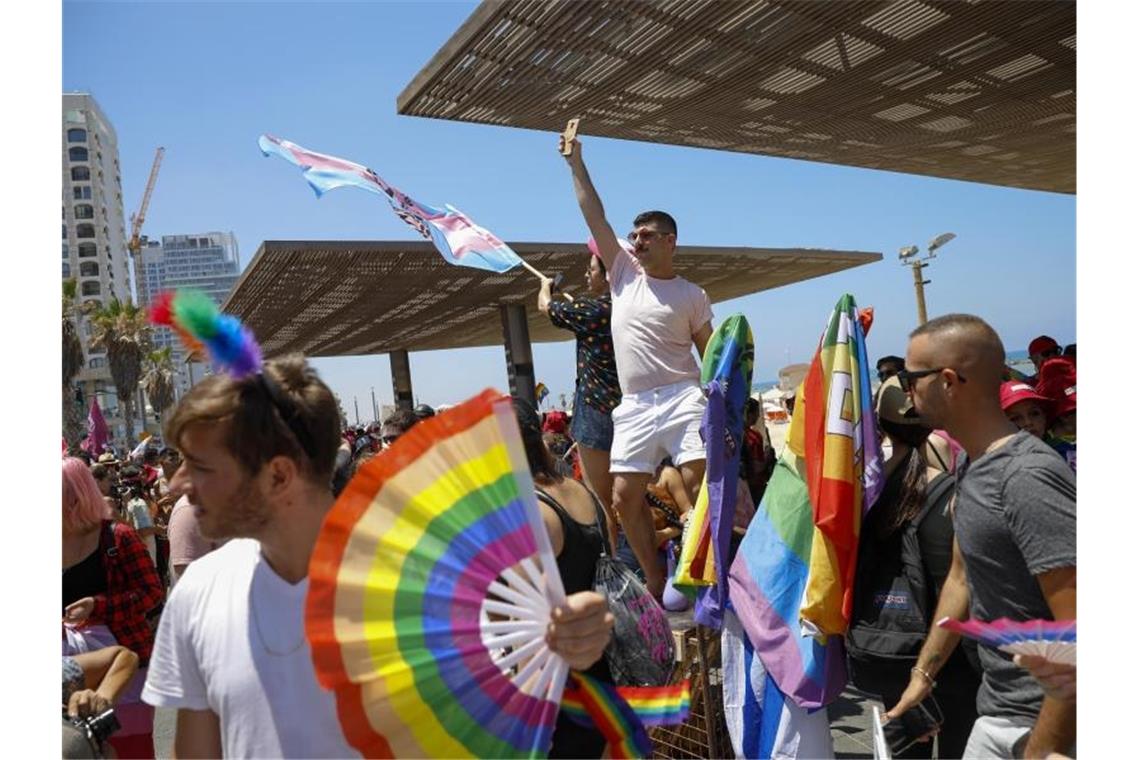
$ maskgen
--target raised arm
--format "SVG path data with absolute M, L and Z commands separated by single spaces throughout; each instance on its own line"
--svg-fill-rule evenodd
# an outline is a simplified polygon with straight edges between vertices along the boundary
M 590 232 L 597 244 L 602 261 L 608 270 L 612 270 L 615 259 L 622 251 L 611 226 L 606 219 L 604 208 L 583 161 L 581 144 L 575 137 L 571 141 L 571 153 L 565 157 L 571 169 L 576 196 L 581 210 Z M 560 137 L 560 150 L 565 139 Z

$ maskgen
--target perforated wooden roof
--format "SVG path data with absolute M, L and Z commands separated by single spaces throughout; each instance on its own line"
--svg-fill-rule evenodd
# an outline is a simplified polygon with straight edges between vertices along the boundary
M 485 0 L 397 98 L 397 109 L 403 114 L 561 132 L 568 118 L 581 117 L 580 133 L 810 160 L 1067 193 L 1076 192 L 1076 3 L 1068 0 L 749 0 L 579 1 L 575 0 Z
M 383 353 L 398 349 L 426 350 L 503 344 L 499 302 L 526 303 L 531 341 L 568 340 L 568 333 L 554 328 L 536 309 L 538 280 L 520 267 L 503 274 L 447 264 L 429 242 L 325 241 L 267 241 L 262 244 L 222 308 L 238 317 L 253 330 L 267 357 L 297 351 L 313 357 Z M 881 260 L 879 253 L 801 249 L 772 249 L 679 246 L 674 257 L 678 273 L 702 286 L 714 303 Z M 527 262 L 550 276 L 563 272 L 568 293 L 582 292 L 588 255 L 583 244 L 511 243 L 512 248 Z

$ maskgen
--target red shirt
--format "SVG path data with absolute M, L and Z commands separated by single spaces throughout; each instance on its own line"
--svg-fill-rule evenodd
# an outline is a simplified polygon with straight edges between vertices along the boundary
M 118 643 L 136 653 L 140 659 L 140 666 L 145 666 L 149 660 L 154 640 L 154 634 L 165 595 L 160 578 L 146 547 L 133 528 L 123 523 L 105 520 L 101 529 L 99 551 L 103 553 L 103 562 L 107 578 L 107 592 L 94 596 L 95 605 L 88 622 L 106 625 L 114 635 Z

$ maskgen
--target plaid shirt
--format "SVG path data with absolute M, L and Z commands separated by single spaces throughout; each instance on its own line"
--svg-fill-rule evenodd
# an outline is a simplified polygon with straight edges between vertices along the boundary
M 145 545 L 134 530 L 124 523 L 105 521 L 101 530 L 99 550 L 103 553 L 103 562 L 107 578 L 107 593 L 94 596 L 95 604 L 89 622 L 105 624 L 114 635 L 118 643 L 136 653 L 140 659 L 140 665 L 145 666 L 151 654 L 155 631 L 165 596 L 161 581 Z

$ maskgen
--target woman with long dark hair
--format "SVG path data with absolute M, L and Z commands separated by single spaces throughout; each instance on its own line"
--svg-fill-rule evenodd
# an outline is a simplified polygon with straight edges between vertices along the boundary
M 590 491 L 580 483 L 562 474 L 542 438 L 541 421 L 535 409 L 520 399 L 514 399 L 514 408 L 519 424 L 531 474 L 539 496 L 539 505 L 567 596 L 584 591 L 593 591 L 597 559 L 601 555 L 605 539 L 599 525 L 601 506 Z M 585 727 L 571 721 L 563 712 L 559 712 L 549 758 L 600 758 L 606 744 L 605 737 L 594 727 Z M 587 675 L 611 683 L 612 677 L 604 656 L 584 671 Z
M 953 492 L 953 477 L 927 460 L 927 439 L 932 432 L 917 415 L 896 378 L 889 378 L 879 390 L 876 409 L 881 430 L 890 445 L 891 455 L 885 463 L 886 484 L 862 525 L 854 592 L 853 613 L 847 640 L 851 680 L 858 689 L 879 695 L 886 706 L 895 705 L 909 682 L 951 563 L 954 536 L 950 510 Z M 938 736 L 938 757 L 961 757 L 977 714 L 975 704 L 980 677 L 969 661 L 968 642 L 956 648 L 939 674 L 933 695 L 943 720 Z M 933 742 L 925 741 L 893 753 L 896 758 L 932 758 Z

